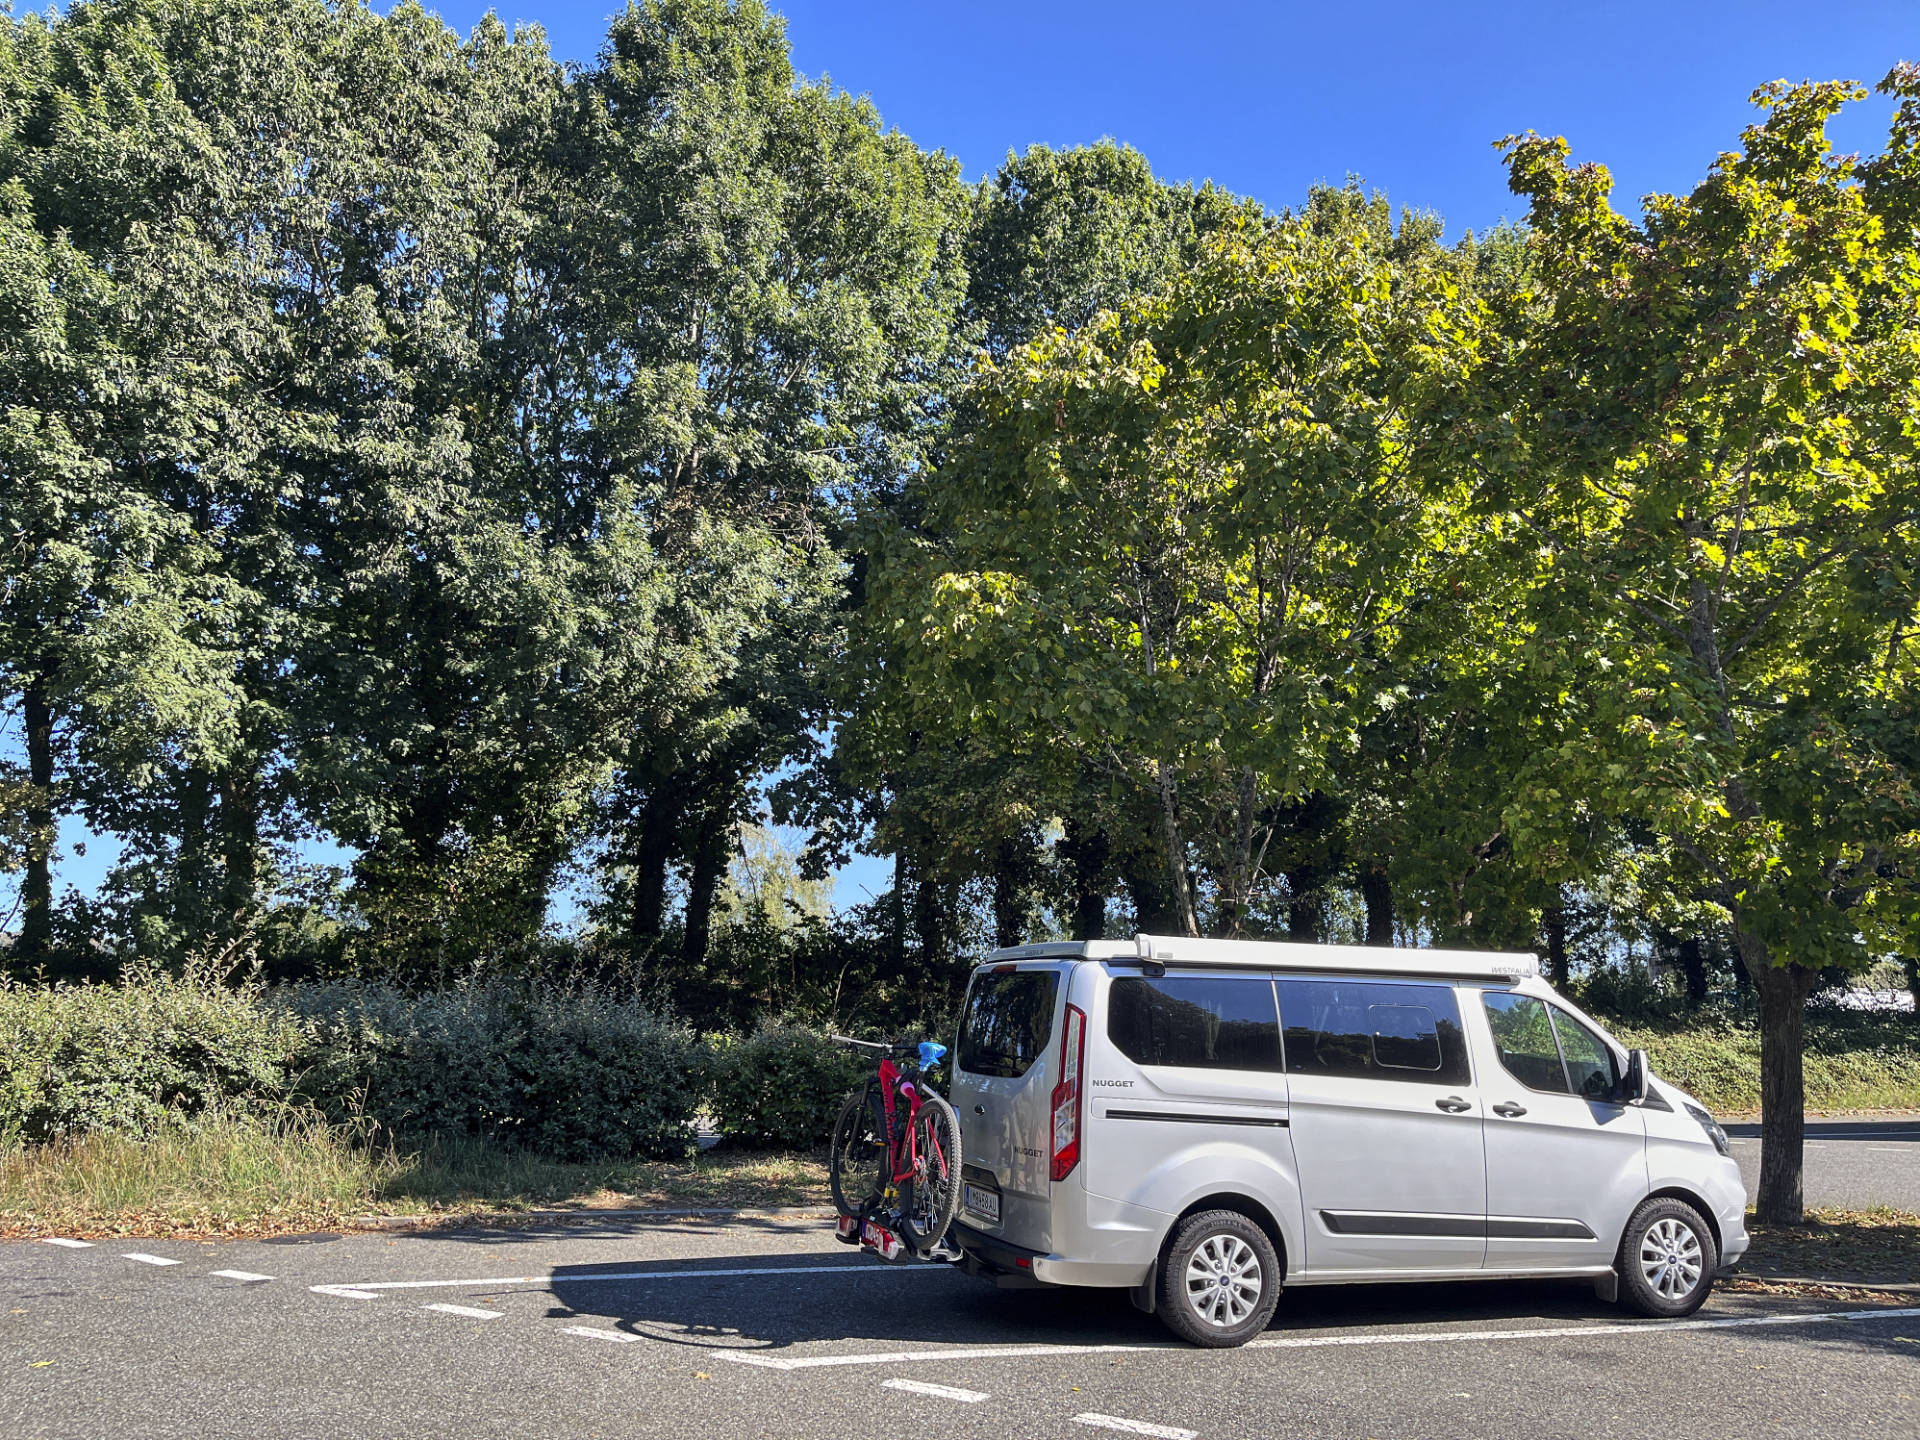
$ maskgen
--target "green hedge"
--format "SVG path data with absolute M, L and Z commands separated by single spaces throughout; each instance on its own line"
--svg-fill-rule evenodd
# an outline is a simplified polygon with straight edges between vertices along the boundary
M 116 985 L 34 987 L 0 981 L 0 1140 L 37 1142 L 98 1130 L 147 1136 L 192 1122 L 211 1111 L 234 1113 L 265 1110 L 283 1104 L 305 1056 L 307 1037 L 298 1020 L 263 1003 L 263 991 L 257 986 L 226 987 L 196 972 L 181 978 L 141 971 Z
M 847 1095 L 874 1064 L 865 1054 L 831 1042 L 823 1031 L 783 1024 L 764 1028 L 744 1038 L 720 1037 L 713 1042 L 712 1104 L 721 1135 L 745 1145 L 807 1148 L 825 1143 Z
M 193 1124 L 212 1111 L 231 1115 L 313 1104 L 334 1120 L 371 1121 L 402 1137 L 448 1134 L 504 1140 L 557 1160 L 684 1156 L 693 1146 L 693 1116 L 707 1094 L 709 1050 L 687 1029 L 636 1001 L 590 993 L 559 993 L 482 985 L 417 995 L 378 985 L 227 986 L 206 972 L 178 978 L 142 971 L 117 983 L 39 987 L 0 983 L 0 1142 L 38 1142 L 92 1131 L 144 1135 Z
M 472 986 L 414 996 L 384 985 L 334 984 L 290 987 L 274 997 L 309 1028 L 313 1064 L 301 1087 L 332 1116 L 362 1114 L 401 1134 L 440 1133 L 506 1141 L 559 1161 L 635 1156 L 678 1159 L 693 1149 L 693 1115 L 703 1096 L 708 1072 L 705 1051 L 689 1030 L 636 1002 L 593 993 L 531 993 L 511 986 Z

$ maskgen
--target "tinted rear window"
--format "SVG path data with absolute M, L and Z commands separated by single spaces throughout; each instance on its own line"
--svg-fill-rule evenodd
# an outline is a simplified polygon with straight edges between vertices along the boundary
M 1331 980 L 1280 980 L 1277 986 L 1284 1028 L 1287 1069 L 1293 1073 L 1459 1085 L 1469 1084 L 1468 1062 L 1454 991 L 1446 986 Z
M 974 975 L 958 1040 L 958 1068 L 982 1076 L 1013 1078 L 1023 1075 L 1044 1052 L 1052 1037 L 1054 1008 L 1059 976 L 1055 971 L 986 971 Z
M 1205 1068 L 1278 1071 L 1282 1068 L 1276 1009 L 1271 982 L 1264 977 L 1115 978 L 1109 995 L 1108 1038 L 1134 1063 Z

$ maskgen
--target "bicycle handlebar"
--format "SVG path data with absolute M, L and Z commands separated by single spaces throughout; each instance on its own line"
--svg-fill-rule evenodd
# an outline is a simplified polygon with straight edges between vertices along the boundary
M 898 1041 L 892 1043 L 867 1041 L 839 1034 L 830 1034 L 828 1038 L 833 1042 L 865 1050 L 873 1053 L 903 1057 L 916 1057 L 922 1064 L 937 1063 L 946 1055 L 946 1045 L 934 1043 L 937 1054 L 930 1056 L 926 1053 L 926 1047 L 933 1042 Z
M 862 1040 L 839 1034 L 830 1034 L 829 1039 L 833 1042 L 879 1053 L 891 1053 L 900 1047 L 896 1045 Z

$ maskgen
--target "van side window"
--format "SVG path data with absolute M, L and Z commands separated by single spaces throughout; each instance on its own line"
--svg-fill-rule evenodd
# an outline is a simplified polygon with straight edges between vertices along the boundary
M 1003 1078 L 1019 1078 L 1045 1051 L 1053 1033 L 1053 1021 L 1059 976 L 1055 971 L 988 971 L 977 972 L 970 989 L 958 1040 L 956 1060 L 958 1068 L 976 1075 Z
M 1591 1100 L 1613 1100 L 1618 1083 L 1612 1051 L 1593 1032 L 1556 1007 L 1551 1007 L 1553 1023 L 1560 1046 L 1572 1092 Z
M 1291 1073 L 1388 1080 L 1409 1080 L 1441 1085 L 1470 1084 L 1467 1054 L 1454 992 L 1449 986 L 1304 979 L 1277 981 L 1283 1024 L 1287 1070 Z
M 1483 991 L 1483 1002 L 1497 1053 L 1503 1067 L 1518 1081 L 1532 1090 L 1548 1093 L 1571 1093 L 1547 1005 L 1535 998 L 1507 992 Z
M 1108 1004 L 1108 1038 L 1126 1057 L 1139 1064 L 1266 1071 L 1281 1071 L 1281 1049 L 1272 983 L 1265 977 L 1160 978 L 1120 977 L 1112 983 Z

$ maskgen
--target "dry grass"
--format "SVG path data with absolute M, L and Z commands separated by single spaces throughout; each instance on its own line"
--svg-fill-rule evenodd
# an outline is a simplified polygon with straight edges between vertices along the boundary
M 1743 1272 L 1844 1283 L 1849 1280 L 1869 1284 L 1920 1284 L 1920 1213 L 1889 1209 L 1863 1211 L 1809 1210 L 1806 1224 L 1795 1227 L 1750 1225 L 1753 1243 L 1740 1265 Z M 1747 1274 L 1747 1283 L 1765 1289 L 1765 1282 Z
M 535 1208 L 734 1208 L 825 1203 L 827 1176 L 818 1156 L 711 1152 L 686 1162 L 622 1161 L 594 1165 L 562 1164 L 480 1142 L 437 1142 L 416 1148 L 373 1142 L 296 1112 L 271 1121 L 220 1119 L 144 1141 L 108 1133 L 41 1146 L 0 1149 L 0 1236 L 70 1235 L 171 1236 L 268 1234 L 350 1228 L 372 1215 L 509 1216 Z

